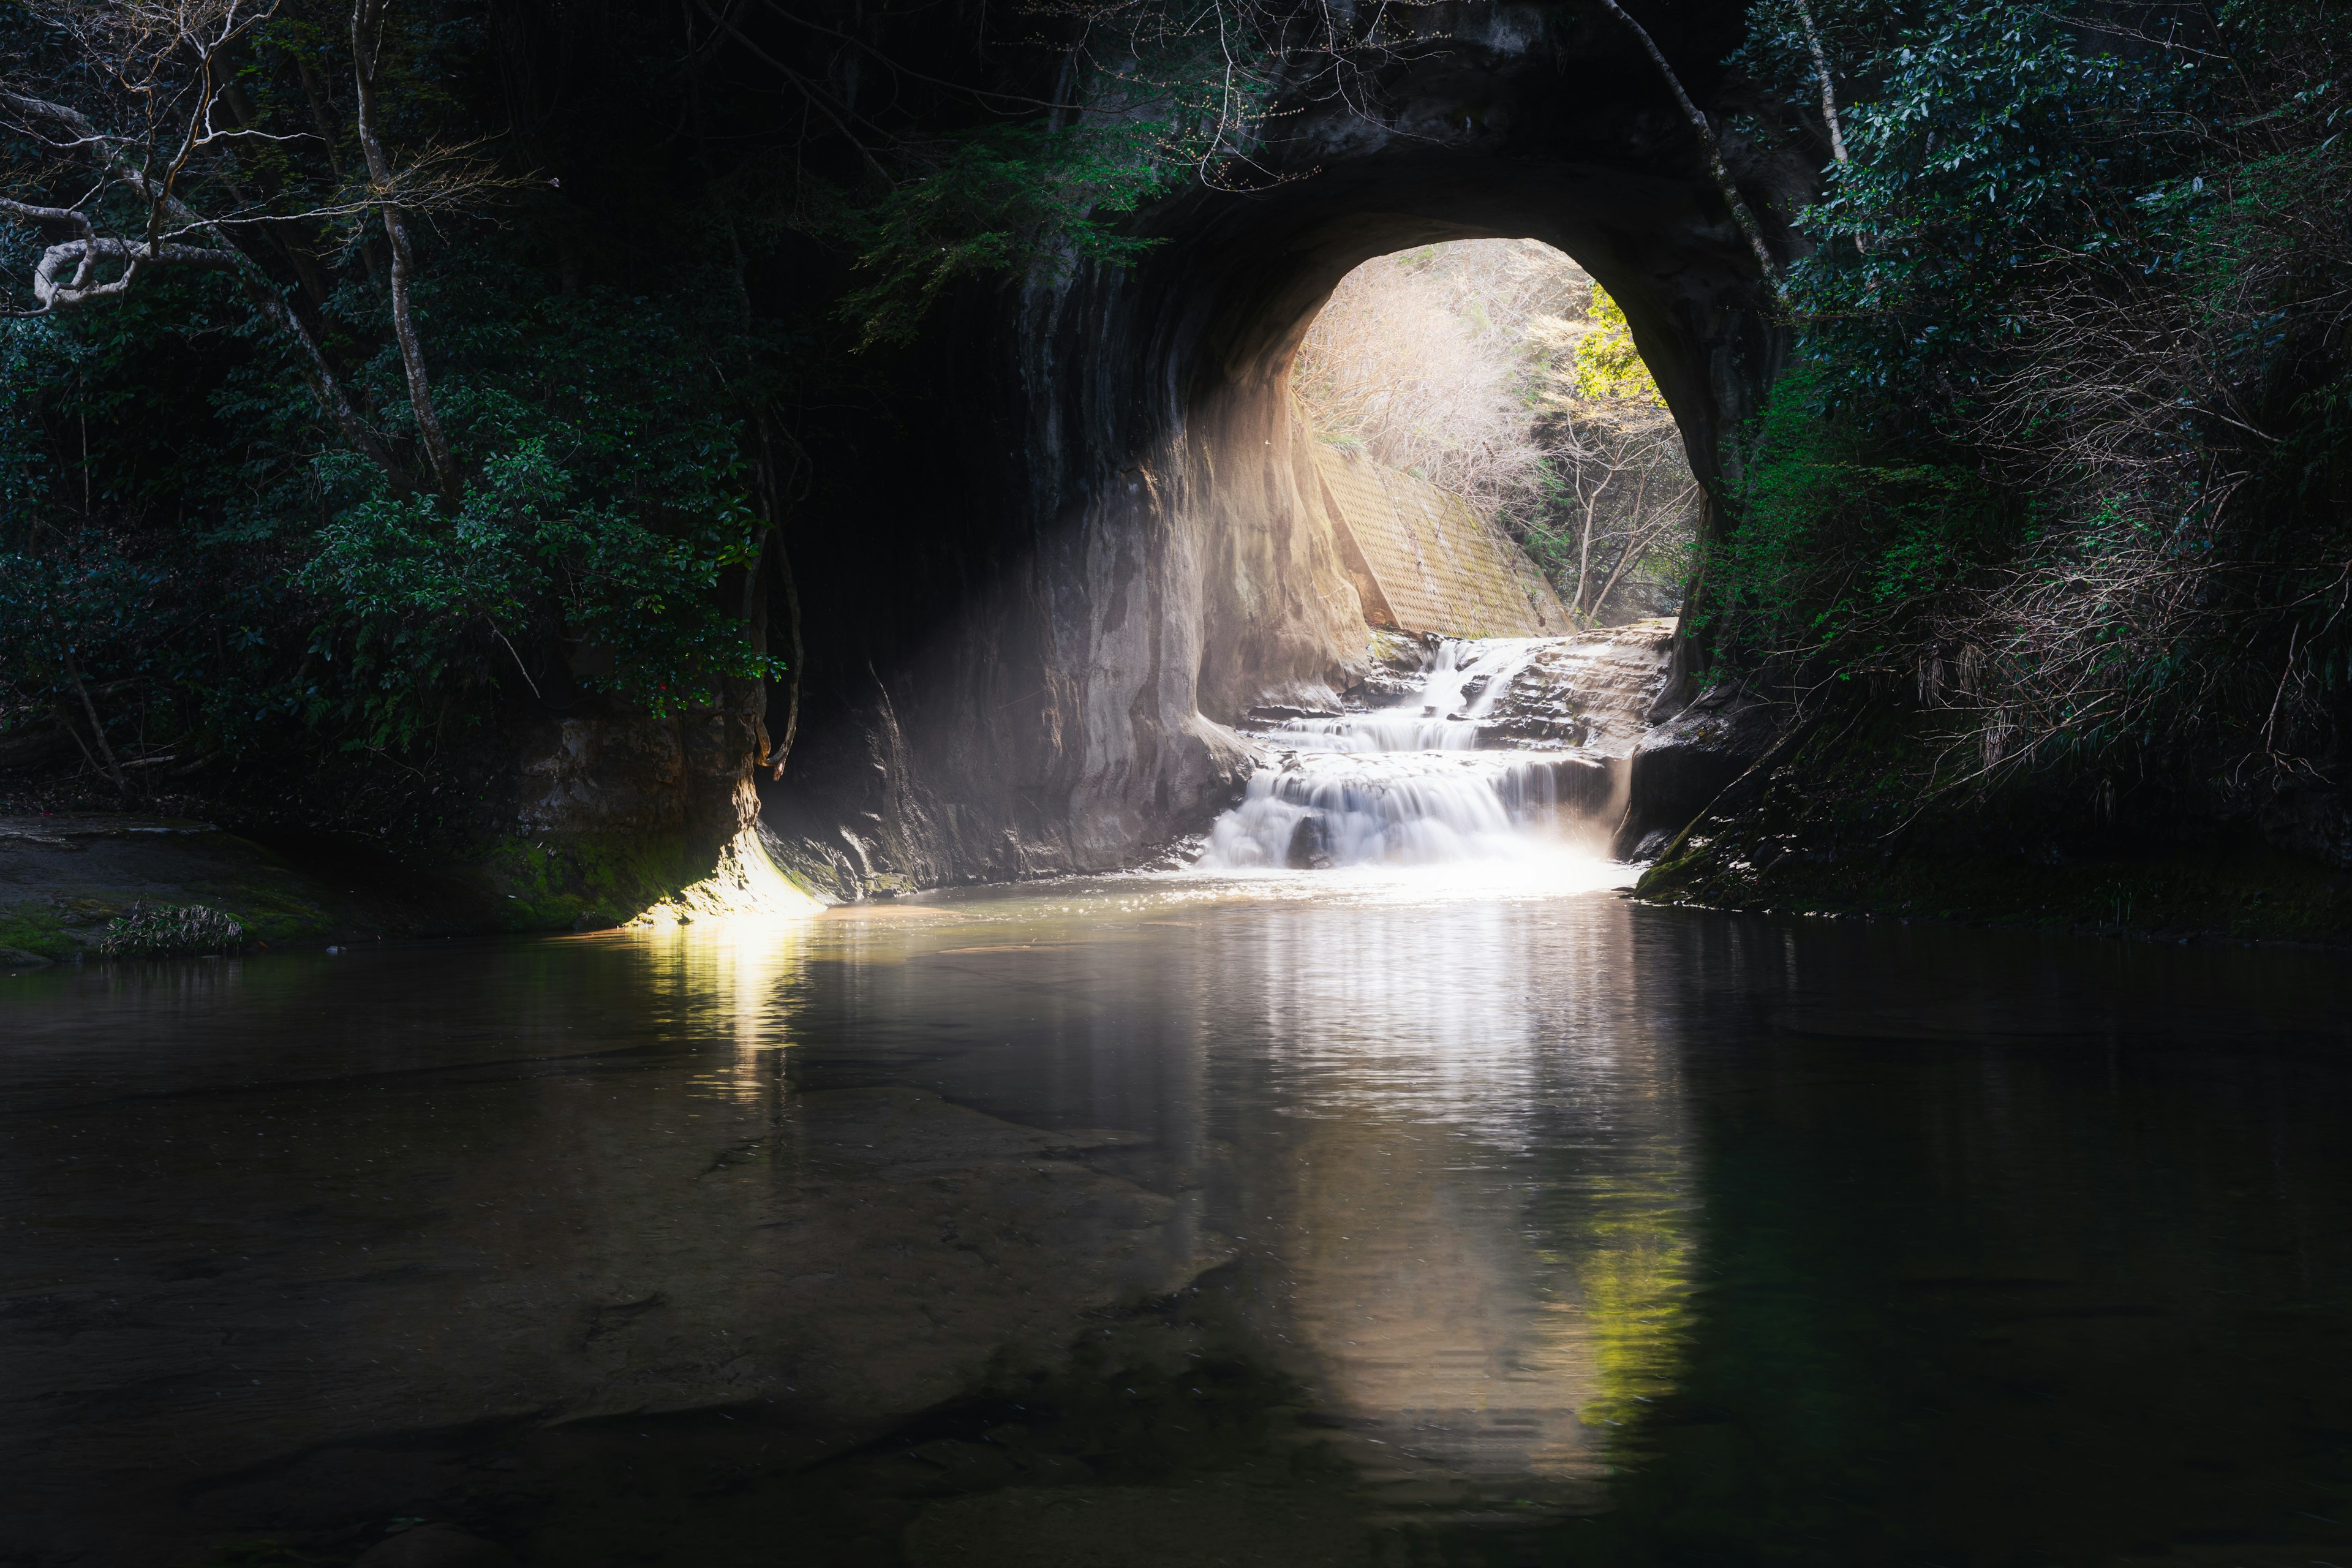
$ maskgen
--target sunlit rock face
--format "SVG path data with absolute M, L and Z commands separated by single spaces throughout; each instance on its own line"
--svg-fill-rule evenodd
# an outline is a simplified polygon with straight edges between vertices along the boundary
M 973 290 L 940 318 L 919 359 L 933 421 L 873 447 L 856 491 L 803 513 L 788 536 L 807 617 L 802 737 L 765 809 L 800 871 L 833 895 L 1131 864 L 1232 804 L 1255 757 L 1230 727 L 1261 704 L 1321 709 L 1372 664 L 1360 602 L 1343 570 L 1287 387 L 1289 362 L 1307 326 L 1341 277 L 1368 258 L 1423 244 L 1485 236 L 1529 236 L 1569 252 L 1619 300 L 1681 424 L 1702 481 L 1719 477 L 1718 436 L 1752 406 L 1782 347 L 1753 265 L 1654 68 L 1606 16 L 1518 5 L 1448 7 L 1444 49 L 1384 73 L 1373 113 L 1320 101 L 1277 121 L 1262 191 L 1191 191 L 1144 215 L 1140 226 L 1163 242 L 1138 266 Z M 1662 41 L 1702 104 L 1734 109 L 1716 62 L 1737 45 L 1738 6 L 1686 5 Z M 1736 141 L 1727 150 L 1759 211 L 1792 211 L 1808 172 L 1741 160 Z

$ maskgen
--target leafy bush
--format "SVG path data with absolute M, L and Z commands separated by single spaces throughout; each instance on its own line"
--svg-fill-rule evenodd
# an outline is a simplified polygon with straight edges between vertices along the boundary
M 1720 653 L 1743 665 L 1826 655 L 1849 674 L 1898 661 L 1917 637 L 1933 603 L 2008 543 L 1998 499 L 1979 474 L 1953 464 L 1889 462 L 1890 450 L 1853 422 L 1832 416 L 1821 396 L 1825 375 L 1818 362 L 1801 361 L 1780 380 L 1747 437 L 1745 464 L 1733 495 L 1739 522 L 1711 557 L 1704 625 Z
M 1662 406 L 1664 402 L 1659 387 L 1634 343 L 1623 310 L 1606 290 L 1594 287 L 1589 318 L 1591 330 L 1578 339 L 1573 353 L 1573 384 L 1579 395 L 1591 399 L 1630 398 Z
M 1910 12 L 1847 5 L 1827 13 L 1844 79 L 1864 89 L 1843 111 L 1852 161 L 1828 169 L 1825 198 L 1801 219 L 1818 247 L 1786 279 L 1801 332 L 1796 363 L 1745 437 L 1733 525 L 1708 563 L 1708 620 L 1718 656 L 1739 669 L 1776 668 L 1810 691 L 1825 677 L 1885 676 L 1954 721 L 1948 748 L 1976 760 L 1958 775 L 1990 781 L 2023 767 L 2063 763 L 2108 792 L 2116 771 L 2198 756 L 2210 775 L 2287 785 L 2341 767 L 2340 682 L 2352 667 L 2343 561 L 2351 556 L 2352 396 L 2340 303 L 2352 288 L 2352 97 L 2337 66 L 2352 41 L 2341 10 L 2292 1 L 2170 14 L 2162 37 L 2147 34 L 2145 11 L 2096 0 L 2053 5 L 1947 0 Z M 1814 113 L 1818 85 L 1791 71 L 1784 84 Z
M 1160 122 L 1123 121 L 1058 128 L 1023 123 L 996 126 L 933 145 L 913 144 L 901 152 L 920 171 L 916 178 L 883 183 L 873 195 L 832 194 L 806 222 L 814 231 L 853 246 L 861 279 L 840 300 L 835 314 L 857 327 L 860 347 L 909 341 L 944 288 L 960 278 L 1016 270 L 1045 257 L 1065 267 L 1083 259 L 1125 266 L 1158 242 L 1121 233 L 1110 223 L 1177 183 L 1166 143 L 1171 128 Z
M 437 722 L 450 693 L 484 693 L 502 679 L 579 683 L 660 712 L 704 700 L 722 678 L 761 679 L 782 667 L 752 647 L 714 594 L 721 571 L 754 561 L 761 538 L 740 423 L 711 363 L 714 348 L 745 349 L 725 327 L 667 302 L 597 289 L 549 298 L 485 258 L 433 291 L 437 341 L 448 345 L 437 384 L 442 416 L 474 479 L 460 500 L 396 491 L 373 471 L 351 469 L 349 500 L 315 531 L 290 583 L 320 607 L 320 628 L 309 646 L 339 679 L 314 697 L 313 716 L 339 721 L 370 745 L 412 745 Z M 293 520 L 269 519 L 271 531 L 291 531 Z

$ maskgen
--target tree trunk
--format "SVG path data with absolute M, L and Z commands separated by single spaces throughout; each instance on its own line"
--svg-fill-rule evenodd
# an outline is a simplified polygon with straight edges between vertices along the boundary
M 1841 165 L 1848 163 L 1832 78 L 1823 48 L 1807 0 L 1792 0 L 1805 36 L 1820 87 L 1823 117 L 1834 161 Z
M 390 251 L 390 295 L 394 331 L 401 353 L 409 396 L 422 446 L 439 489 L 452 502 L 461 498 L 464 481 L 450 452 L 435 410 L 420 339 L 414 321 L 409 289 L 414 268 L 412 246 L 399 206 L 387 200 L 380 205 Z M 394 171 L 383 149 L 376 122 L 374 34 L 383 23 L 383 0 L 354 0 L 352 26 L 358 137 L 369 167 L 370 180 L 381 195 L 394 188 Z
M 1687 95 L 1675 72 L 1650 34 L 1614 0 L 1600 0 L 1602 6 L 1620 20 L 1642 43 L 1699 140 L 1710 174 L 1757 259 L 1766 282 L 1778 293 L 1777 267 L 1757 218 L 1734 182 L 1722 157 L 1718 141 L 1704 115 Z
M 796 734 L 802 702 L 803 660 L 803 617 L 796 579 L 783 538 L 782 524 L 794 509 L 791 488 L 777 465 L 773 426 L 765 412 L 754 422 L 760 450 L 758 468 L 761 508 L 769 528 L 761 564 L 772 558 L 785 601 L 790 643 L 786 714 L 780 741 L 773 741 L 762 761 L 772 768 L 771 779 L 782 779 Z M 796 473 L 799 449 L 794 443 Z
M 129 795 L 127 782 L 108 742 L 102 723 L 69 648 L 64 649 L 64 665 L 86 714 L 100 753 L 103 757 L 105 772 L 120 794 Z
M 789 619 L 791 649 L 788 668 L 789 678 L 786 718 L 781 739 L 772 749 L 772 779 L 782 779 L 795 738 L 802 700 L 803 653 L 802 615 L 795 577 L 780 532 L 772 542 L 780 581 L 785 595 Z

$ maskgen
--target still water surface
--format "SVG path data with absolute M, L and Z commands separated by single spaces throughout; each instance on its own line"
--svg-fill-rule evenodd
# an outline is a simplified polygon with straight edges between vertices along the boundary
M 0 1563 L 273 1562 L 226 1543 L 278 1541 L 310 1563 L 343 1563 L 408 1520 L 453 1520 L 539 1563 L 833 1564 L 1517 1563 L 2352 1564 L 2352 987 L 2338 956 L 1702 915 L 1631 906 L 1598 884 L 1561 894 L 1557 866 L 1500 887 L 1452 873 L 1110 879 L 939 897 L 799 921 L 60 972 L 0 982 Z

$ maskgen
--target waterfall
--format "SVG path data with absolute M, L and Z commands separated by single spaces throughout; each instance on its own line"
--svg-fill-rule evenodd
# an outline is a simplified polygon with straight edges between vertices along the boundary
M 1423 668 L 1422 695 L 1392 708 L 1333 717 L 1303 718 L 1282 721 L 1268 738 L 1303 749 L 1345 752 L 1402 752 L 1474 750 L 1480 744 L 1481 722 L 1538 653 L 1559 639 L 1442 639 L 1431 651 Z
M 1528 727 L 1522 710 L 1559 712 L 1575 705 L 1562 680 L 1540 668 L 1547 658 L 1580 651 L 1575 638 L 1442 639 L 1428 648 L 1404 695 L 1386 707 L 1280 720 L 1255 734 L 1277 757 L 1250 779 L 1244 800 L 1215 821 L 1197 866 L 1204 869 L 1302 868 L 1521 858 L 1546 842 L 1560 847 L 1580 827 L 1605 832 L 1622 798 L 1622 762 L 1590 746 L 1530 744 L 1509 731 Z M 1574 727 L 1548 718 L 1548 731 Z

